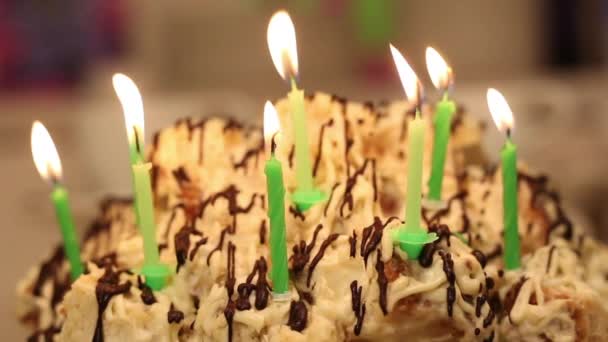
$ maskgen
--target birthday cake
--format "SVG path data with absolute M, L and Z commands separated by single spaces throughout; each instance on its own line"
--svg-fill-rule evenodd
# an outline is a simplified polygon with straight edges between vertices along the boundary
M 400 341 L 404 339 L 418 341 L 601 341 L 608 335 L 608 250 L 568 217 L 557 194 L 550 187 L 546 178 L 519 167 L 519 231 L 522 243 L 522 267 L 512 272 L 503 268 L 502 180 L 499 169 L 488 167 L 479 148 L 483 128 L 459 107 L 453 121 L 443 186 L 447 207 L 422 210 L 423 227 L 440 238 L 425 245 L 418 260 L 413 260 L 392 242 L 393 232 L 401 227 L 407 190 L 407 126 L 413 119 L 413 107 L 406 102 L 380 103 L 358 103 L 319 93 L 306 99 L 314 185 L 328 195 L 326 201 L 302 212 L 286 198 L 286 235 L 289 263 L 289 291 L 286 299 L 273 296 L 264 161 L 268 158 L 261 131 L 228 119 L 182 120 L 156 134 L 148 155 L 152 168 L 157 237 L 161 260 L 175 271 L 164 290 L 152 291 L 137 272 L 143 262 L 143 249 L 131 200 L 113 198 L 102 201 L 101 212 L 84 235 L 81 254 L 87 271 L 71 284 L 68 265 L 60 246 L 18 284 L 18 319 L 32 331 L 31 341 Z M 286 192 L 295 190 L 294 145 L 287 99 L 276 102 L 282 125 L 281 141 L 275 154 L 283 166 Z M 423 108 L 422 117 L 427 126 L 423 175 L 429 175 L 432 135 L 432 108 Z

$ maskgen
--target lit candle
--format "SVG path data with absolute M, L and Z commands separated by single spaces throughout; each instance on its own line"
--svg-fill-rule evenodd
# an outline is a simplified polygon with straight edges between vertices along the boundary
M 156 238 L 156 229 L 154 215 L 154 209 L 150 175 L 151 163 L 146 163 L 143 156 L 144 146 L 144 117 L 143 104 L 139 90 L 133 81 L 123 74 L 114 74 L 113 79 L 113 86 L 123 108 L 124 115 L 129 145 L 133 176 L 135 204 L 140 234 L 142 235 L 144 248 L 144 264 L 141 270 L 146 279 L 146 285 L 155 290 L 160 290 L 165 286 L 170 272 L 168 266 L 160 263 L 159 253 Z
M 288 293 L 288 284 L 289 280 L 286 238 L 284 199 L 285 188 L 283 182 L 283 176 L 281 163 L 275 157 L 276 139 L 280 131 L 278 115 L 273 105 L 267 101 L 264 108 L 264 134 L 266 146 L 270 146 L 270 157 L 267 161 L 265 167 L 265 171 L 267 183 L 268 215 L 270 223 L 271 275 L 273 293 L 279 297 Z
M 449 100 L 448 96 L 453 80 L 451 69 L 437 51 L 431 47 L 427 47 L 426 54 L 426 58 L 427 68 L 431 79 L 436 88 L 443 91 L 443 99 L 436 104 L 436 109 L 434 119 L 434 135 L 432 161 L 432 167 L 429 182 L 428 201 L 436 206 L 442 207 L 442 188 L 446 155 L 450 134 L 452 117 L 456 107 L 453 101 Z
M 46 180 L 52 183 L 53 188 L 51 199 L 54 204 L 57 218 L 63 238 L 65 255 L 66 255 L 70 265 L 70 272 L 72 280 L 77 279 L 83 272 L 83 264 L 80 257 L 80 252 L 78 238 L 76 232 L 74 223 L 70 208 L 67 190 L 61 185 L 62 169 L 60 159 L 58 153 L 50 135 L 42 123 L 36 120 L 33 124 L 31 134 L 31 145 L 34 162 L 37 169 L 41 176 Z
M 326 197 L 324 193 L 314 188 L 310 156 L 310 149 L 308 141 L 308 131 L 306 114 L 304 106 L 304 91 L 297 88 L 296 79 L 298 75 L 298 63 L 296 37 L 294 25 L 287 11 L 278 11 L 272 17 L 268 25 L 267 36 L 268 45 L 272 60 L 280 76 L 285 80 L 290 81 L 291 87 L 288 97 L 293 122 L 295 150 L 295 161 L 297 188 L 291 197 L 300 211 L 305 211 L 318 202 L 324 201 Z
M 506 132 L 506 141 L 501 152 L 502 171 L 503 183 L 503 213 L 504 235 L 504 259 L 505 269 L 510 270 L 518 269 L 520 266 L 520 259 L 521 251 L 518 224 L 518 185 L 517 162 L 517 148 L 511 139 L 511 131 L 514 126 L 514 121 L 512 112 L 508 104 L 502 94 L 495 89 L 491 88 L 487 92 L 487 99 L 490 112 L 495 123 L 500 132 Z
M 410 259 L 417 259 L 421 251 L 424 244 L 433 241 L 437 236 L 433 233 L 427 233 L 425 229 L 421 226 L 421 198 L 422 176 L 424 146 L 425 124 L 421 117 L 420 110 L 420 106 L 422 102 L 422 87 L 416 75 L 399 51 L 390 44 L 390 49 L 407 98 L 416 106 L 416 112 L 414 120 L 410 121 L 408 125 L 408 166 L 405 223 L 396 233 L 394 239 L 407 254 Z

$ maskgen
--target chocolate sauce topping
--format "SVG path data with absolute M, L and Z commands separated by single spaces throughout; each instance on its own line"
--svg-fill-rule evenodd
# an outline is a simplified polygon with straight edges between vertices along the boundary
M 192 261 L 196 255 L 201 246 L 206 244 L 208 241 L 208 237 L 204 237 L 197 241 L 194 246 L 190 252 L 189 256 L 189 260 Z
M 236 162 L 233 162 L 233 167 L 235 171 L 241 168 L 247 172 L 247 165 L 250 158 L 255 158 L 255 166 L 257 167 L 259 160 L 260 153 L 264 151 L 264 139 L 261 139 L 259 144 L 257 146 L 246 151 L 240 161 Z M 274 145 L 274 136 L 272 141 Z
M 54 251 L 50 259 L 42 264 L 37 278 L 33 286 L 32 293 L 35 296 L 40 296 L 42 288 L 47 279 L 51 278 L 56 275 L 57 271 L 61 265 L 64 259 L 64 252 L 62 246 L 57 246 Z
M 173 303 L 171 303 L 170 308 L 167 314 L 168 323 L 170 324 L 175 323 L 180 323 L 184 318 L 184 314 L 183 312 L 176 309 L 175 308 Z
M 551 266 L 553 255 L 555 251 L 556 247 L 555 245 L 552 245 L 550 249 L 548 258 L 546 268 L 546 273 L 550 273 L 549 272 Z
M 335 233 L 330 235 L 329 235 L 326 240 L 322 243 L 317 253 L 314 258 L 313 258 L 309 267 L 309 272 L 307 278 L 307 286 L 311 287 L 310 286 L 310 284 L 313 272 L 317 265 L 320 261 L 324 255 L 325 251 L 339 236 L 339 234 Z
M 140 276 L 138 276 L 137 279 L 138 287 L 141 291 L 140 298 L 141 298 L 143 303 L 147 305 L 151 305 L 157 302 L 157 301 L 150 287 L 143 282 Z
M 487 259 L 485 255 L 480 251 L 476 249 L 472 251 L 473 256 L 477 259 L 480 264 L 482 268 L 486 268 L 485 267 L 487 263 Z
M 350 256 L 351 258 L 355 258 L 356 254 L 356 247 L 357 239 L 357 235 L 355 230 L 353 230 L 352 236 L 349 237 L 350 251 Z
M 112 271 L 112 267 L 108 265 L 105 268 L 105 272 L 98 282 L 95 290 L 98 307 L 98 315 L 93 338 L 93 342 L 104 342 L 103 321 L 103 314 L 110 301 L 115 295 L 124 294 L 130 291 L 131 283 L 128 281 L 119 285 L 119 274 Z
M 295 151 L 295 145 L 292 145 L 292 146 L 288 155 L 288 162 L 289 168 L 293 168 L 293 162 Z
M 186 171 L 181 165 L 178 169 L 172 171 L 172 173 L 175 179 L 178 183 L 179 184 L 192 182 Z
M 519 281 L 510 288 L 505 296 L 503 305 L 504 311 L 507 315 L 509 317 L 509 321 L 512 323 L 510 316 L 511 311 L 520 292 L 521 288 L 528 279 L 528 278 L 522 276 Z
M 310 255 L 316 243 L 317 238 L 318 234 L 323 227 L 320 223 L 315 229 L 311 242 L 307 245 L 305 241 L 301 239 L 300 243 L 293 246 L 293 254 L 290 258 L 292 261 L 292 271 L 296 274 L 300 273 L 304 268 L 310 259 Z
M 290 205 L 289 208 L 289 212 L 293 215 L 295 219 L 299 219 L 302 221 L 306 220 L 304 214 L 295 207 Z
M 290 307 L 288 323 L 287 324 L 292 330 L 300 332 L 306 328 L 307 324 L 307 308 L 303 300 L 297 301 L 292 301 Z
M 236 309 L 240 311 L 251 309 L 251 305 L 249 301 L 249 297 L 254 290 L 256 292 L 255 303 L 256 309 L 263 310 L 267 305 L 270 292 L 270 287 L 267 281 L 267 275 L 268 267 L 265 259 L 262 257 L 257 260 L 252 271 L 248 276 L 245 283 L 240 284 L 237 288 L 238 297 L 236 303 Z M 252 285 L 252 280 L 256 273 L 258 275 L 256 284 Z
M 27 342 L 39 342 L 41 337 L 46 342 L 51 342 L 54 340 L 54 336 L 60 333 L 61 329 L 53 326 L 51 326 L 43 330 L 38 330 L 36 331 L 31 335 L 27 338 Z
M 318 151 L 313 165 L 313 177 L 317 175 L 318 169 L 322 155 L 323 145 L 323 141 L 326 127 L 330 127 L 333 126 L 333 119 L 330 119 L 329 121 L 321 125 L 318 143 Z
M 388 280 L 385 273 L 384 264 L 382 261 L 382 255 L 381 250 L 377 250 L 377 257 L 376 264 L 375 268 L 377 272 L 377 281 L 379 288 L 379 304 L 381 308 L 384 315 L 388 315 L 387 302 L 387 292 Z
M 222 230 L 218 244 L 208 255 L 207 258 L 206 263 L 209 267 L 210 263 L 210 260 L 213 254 L 218 251 L 222 249 L 223 244 L 225 237 L 225 236 L 229 229 L 229 227 L 226 227 L 226 228 Z
M 400 220 L 396 217 L 392 217 L 388 218 L 386 222 L 382 223 L 381 219 L 376 216 L 373 223 L 369 226 L 364 228 L 362 233 L 361 248 L 360 255 L 363 257 L 365 265 L 367 265 L 367 261 L 369 256 L 377 247 L 380 243 L 382 238 L 384 228 L 394 220 Z
M 439 251 L 439 255 L 440 255 L 443 261 L 443 270 L 445 274 L 448 281 L 447 296 L 447 308 L 448 316 L 452 317 L 453 311 L 453 305 L 456 299 L 455 282 L 454 264 L 450 253 L 447 253 L 443 251 Z
M 334 195 L 334 193 L 336 189 L 340 184 L 341 183 L 335 183 L 332 188 L 327 202 L 325 205 L 323 213 L 324 213 L 324 216 L 327 216 L 327 213 L 329 206 L 330 205 Z
M 481 317 L 481 312 L 483 305 L 486 301 L 486 299 L 485 295 L 482 295 L 478 297 L 477 298 L 475 306 L 475 313 L 476 317 Z
M 188 257 L 188 253 L 190 248 L 190 234 L 195 235 L 202 236 L 202 233 L 201 233 L 190 226 L 183 226 L 180 230 L 174 237 L 174 241 L 176 257 L 177 261 L 176 272 L 178 272 L 182 265 L 183 266 L 185 262 Z
M 351 292 L 352 308 L 356 318 L 356 323 L 354 329 L 355 336 L 359 336 L 361 331 L 366 309 L 365 304 L 361 303 L 362 290 L 362 286 L 358 286 L 357 280 L 354 280 L 350 285 Z
M 233 338 L 233 321 L 236 310 L 236 306 L 234 301 L 232 300 L 232 296 L 234 292 L 234 288 L 236 280 L 235 275 L 235 256 L 236 246 L 230 242 L 228 244 L 227 267 L 227 275 L 226 282 L 225 286 L 228 294 L 228 301 L 225 309 L 224 310 L 224 315 L 227 322 L 228 328 L 228 341 L 231 342 Z
M 350 174 L 347 180 L 343 197 L 343 201 L 340 207 L 340 216 L 344 217 L 344 208 L 347 204 L 351 212 L 354 205 L 354 200 L 352 196 L 352 191 L 357 181 L 358 176 L 363 175 L 369 163 L 370 159 L 366 159 L 362 166 L 357 170 L 356 170 L 352 176 Z
M 262 220 L 259 231 L 259 243 L 262 245 L 266 243 L 266 235 L 267 233 L 266 220 Z

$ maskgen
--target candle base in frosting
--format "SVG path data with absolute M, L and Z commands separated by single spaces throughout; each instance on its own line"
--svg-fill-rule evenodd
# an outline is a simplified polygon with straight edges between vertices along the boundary
M 291 197 L 292 201 L 296 204 L 298 210 L 303 212 L 309 209 L 315 205 L 326 201 L 328 197 L 327 194 L 319 190 L 313 189 L 309 191 L 298 190 L 292 193 Z
M 142 267 L 141 272 L 145 277 L 145 282 L 151 289 L 156 291 L 161 290 L 166 286 L 170 275 L 172 272 L 168 265 L 162 264 L 152 264 L 146 265 Z
M 408 257 L 414 260 L 417 260 L 425 244 L 427 244 L 435 241 L 439 238 L 436 233 L 428 233 L 424 231 L 420 232 L 411 232 L 405 231 L 403 227 L 393 232 L 393 240 L 401 249 L 403 251 L 407 253 Z

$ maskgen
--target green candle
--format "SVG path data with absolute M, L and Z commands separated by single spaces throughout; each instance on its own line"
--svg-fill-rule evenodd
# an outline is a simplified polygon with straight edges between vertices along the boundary
M 487 93 L 488 106 L 498 129 L 506 132 L 507 139 L 501 153 L 503 188 L 503 213 L 504 235 L 504 261 L 505 269 L 511 270 L 520 268 L 521 250 L 518 226 L 518 182 L 517 159 L 517 149 L 515 144 L 511 140 L 510 133 L 513 127 L 514 122 L 512 112 L 508 104 L 500 92 L 490 87 Z
M 511 139 L 508 138 L 501 152 L 503 187 L 504 238 L 505 247 L 504 258 L 505 268 L 509 270 L 520 268 L 520 242 L 518 226 L 518 197 L 517 186 L 518 182 L 517 169 L 517 150 L 516 145 L 512 143 Z
M 37 169 L 43 178 L 52 182 L 54 187 L 51 195 L 51 199 L 55 207 L 58 222 L 63 239 L 64 251 L 70 265 L 71 280 L 75 280 L 83 273 L 84 269 L 80 256 L 80 251 L 78 239 L 73 219 L 70 208 L 67 190 L 60 184 L 61 172 L 61 163 L 57 151 L 50 135 L 42 123 L 35 121 L 32 127 L 31 140 L 33 158 Z
M 64 241 L 64 250 L 70 265 L 70 271 L 72 280 L 76 279 L 82 274 L 84 270 L 80 255 L 80 251 L 78 239 L 69 204 L 68 194 L 65 188 L 61 184 L 57 183 L 54 187 L 51 198 L 55 206 L 56 214 Z
M 431 173 L 429 181 L 429 189 L 428 198 L 433 201 L 441 201 L 442 188 L 444 172 L 444 168 L 451 128 L 451 122 L 453 114 L 455 110 L 455 105 L 453 101 L 449 100 L 446 93 L 441 101 L 437 103 L 434 119 L 434 131 L 433 148 Z
M 408 123 L 408 145 L 407 156 L 408 170 L 407 177 L 405 225 L 401 226 L 393 235 L 393 240 L 408 254 L 408 258 L 418 259 L 424 245 L 437 239 L 436 233 L 427 233 L 421 224 L 421 200 L 422 176 L 424 148 L 425 124 L 421 117 L 420 110 L 420 105 L 422 101 L 422 88 L 415 73 L 398 50 L 390 45 L 392 55 L 408 100 L 416 107 L 415 119 Z
M 287 293 L 289 280 L 285 222 L 284 197 L 285 190 L 283 180 L 283 176 L 281 163 L 276 159 L 274 154 L 275 148 L 275 136 L 279 131 L 279 126 L 278 117 L 273 105 L 267 101 L 264 110 L 264 134 L 267 141 L 271 139 L 271 157 L 266 161 L 265 170 L 267 185 L 268 214 L 270 225 L 271 278 L 273 286 L 273 293 L 279 295 Z
M 408 125 L 408 162 L 407 185 L 406 201 L 405 228 L 406 232 L 418 233 L 426 231 L 421 227 L 421 200 L 422 172 L 424 148 L 425 124 L 421 117 L 419 110 L 416 110 L 416 117 Z
M 144 256 L 144 264 L 140 272 L 145 276 L 147 286 L 155 290 L 160 290 L 165 287 L 170 273 L 169 267 L 160 262 L 158 247 L 156 237 L 156 230 L 152 190 L 150 176 L 151 163 L 144 163 L 143 153 L 144 149 L 143 128 L 143 103 L 138 89 L 134 82 L 126 76 L 121 74 L 115 74 L 113 78 L 114 87 L 123 108 L 126 123 L 133 177 L 135 210 L 138 220 L 139 231 L 143 238 Z
M 308 142 L 308 135 L 307 122 L 304 104 L 304 91 L 297 88 L 296 80 L 291 78 L 291 90 L 288 95 L 293 122 L 295 149 L 295 162 L 297 186 L 298 191 L 310 192 L 313 188 L 313 182 L 310 155 L 310 150 Z
M 427 69 L 434 86 L 444 92 L 442 100 L 437 103 L 434 119 L 434 133 L 431 172 L 429 180 L 428 199 L 432 202 L 441 203 L 441 198 L 446 156 L 451 130 L 451 120 L 456 107 L 454 102 L 448 99 L 448 92 L 453 82 L 452 71 L 440 54 L 433 47 L 427 47 L 426 52 L 426 59 Z
M 288 13 L 284 11 L 278 11 L 272 17 L 268 25 L 267 38 L 270 54 L 276 69 L 282 78 L 291 82 L 291 90 L 288 95 L 289 104 L 293 123 L 293 132 L 295 148 L 296 190 L 290 197 L 300 211 L 305 211 L 314 205 L 327 199 L 326 193 L 314 188 L 310 156 L 310 148 L 308 142 L 308 134 L 306 114 L 304 104 L 304 91 L 297 88 L 296 80 L 298 72 L 298 61 L 295 28 Z

